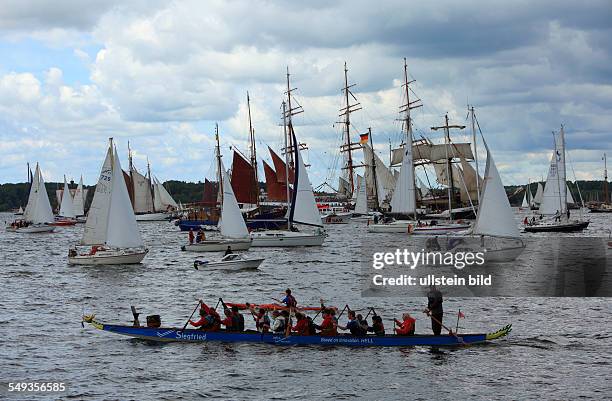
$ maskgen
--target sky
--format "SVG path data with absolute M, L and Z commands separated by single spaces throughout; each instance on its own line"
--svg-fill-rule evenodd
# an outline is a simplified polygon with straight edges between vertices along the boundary
M 26 181 L 26 163 L 40 163 L 46 181 L 61 181 L 64 174 L 76 181 L 82 173 L 86 184 L 95 185 L 110 136 L 114 138 L 126 167 L 128 140 L 138 169 L 144 169 L 149 159 L 153 173 L 162 180 L 175 179 L 197 182 L 212 173 L 215 122 L 219 124 L 222 152 L 229 168 L 232 148 L 248 151 L 247 90 L 250 94 L 252 118 L 260 157 L 269 162 L 267 146 L 278 150 L 283 144 L 280 110 L 288 67 L 295 98 L 305 111 L 293 118 L 298 139 L 308 144 L 309 176 L 314 186 L 327 182 L 336 187 L 341 163 L 338 148 L 341 138 L 338 110 L 343 106 L 342 92 L 346 61 L 352 91 L 363 108 L 351 115 L 354 141 L 371 126 L 377 153 L 387 161 L 390 141 L 393 147 L 402 141 L 398 110 L 402 101 L 403 57 L 407 62 L 413 90 L 424 106 L 413 111 L 415 132 L 437 142 L 442 138 L 429 127 L 441 124 L 447 112 L 452 123 L 467 125 L 467 104 L 473 105 L 481 128 L 506 186 L 545 178 L 553 145 L 552 132 L 564 125 L 569 156 L 568 179 L 602 179 L 604 151 L 612 158 L 612 4 L 608 1 L 377 1 L 311 1 L 305 2 L 221 0 L 149 1 L 5 0 L 0 11 L 0 183 Z M 471 131 L 454 132 L 453 141 L 468 140 Z

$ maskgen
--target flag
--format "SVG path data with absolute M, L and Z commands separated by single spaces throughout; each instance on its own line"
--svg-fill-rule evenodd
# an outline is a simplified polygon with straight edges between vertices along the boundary
M 364 144 L 368 142 L 369 138 L 369 134 L 367 133 L 363 134 L 360 134 L 360 144 Z
M 460 310 L 458 313 L 458 318 L 465 318 L 465 316 Z

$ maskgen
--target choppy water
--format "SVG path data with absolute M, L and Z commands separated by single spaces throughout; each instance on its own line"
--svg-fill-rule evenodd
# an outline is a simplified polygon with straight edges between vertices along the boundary
M 353 308 L 374 306 L 388 318 L 405 310 L 419 312 L 427 301 L 420 298 L 361 298 L 358 276 L 361 243 L 366 227 L 355 222 L 347 226 L 330 227 L 330 238 L 322 248 L 251 250 L 250 254 L 267 258 L 259 271 L 230 272 L 193 270 L 194 254 L 178 251 L 186 236 L 170 223 L 141 223 L 141 231 L 151 251 L 142 265 L 123 267 L 76 267 L 66 264 L 67 248 L 81 238 L 82 226 L 62 229 L 51 235 L 20 235 L 0 231 L 1 288 L 0 311 L 1 398 L 30 399 L 148 399 L 187 400 L 204 396 L 221 399 L 433 399 L 536 399 L 611 398 L 612 388 L 609 379 L 612 363 L 612 302 L 607 298 L 457 298 L 444 301 L 448 325 L 459 306 L 468 318 L 460 324 L 469 332 L 493 331 L 509 322 L 515 327 L 509 338 L 490 345 L 438 351 L 425 347 L 351 349 L 347 348 L 287 347 L 247 344 L 176 344 L 154 345 L 81 327 L 81 312 L 95 312 L 100 321 L 127 323 L 131 321 L 130 305 L 136 305 L 144 315 L 160 313 L 164 325 L 182 325 L 200 297 L 214 304 L 220 295 L 227 301 L 268 302 L 290 286 L 301 304 L 316 303 L 321 297 L 338 306 L 348 303 Z M 51 395 L 7 394 L 6 383 L 15 381 L 66 382 L 67 392 Z M 611 223 L 608 216 L 593 216 L 590 232 L 606 235 Z M 417 332 L 428 332 L 428 323 L 424 316 L 417 316 Z M 12 218 L 4 213 L 0 221 Z

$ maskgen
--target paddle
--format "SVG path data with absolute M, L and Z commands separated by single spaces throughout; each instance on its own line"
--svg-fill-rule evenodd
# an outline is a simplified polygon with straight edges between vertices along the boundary
M 450 329 L 446 326 L 440 321 L 432 315 L 430 311 L 426 308 L 423 312 L 442 327 L 448 331 L 450 335 L 454 336 L 460 343 L 464 344 L 464 342 L 462 338 L 458 336 Z
M 201 300 L 198 300 L 198 302 L 184 326 L 183 325 L 182 331 L 184 331 L 189 323 L 189 322 L 193 316 L 200 305 L 201 304 Z

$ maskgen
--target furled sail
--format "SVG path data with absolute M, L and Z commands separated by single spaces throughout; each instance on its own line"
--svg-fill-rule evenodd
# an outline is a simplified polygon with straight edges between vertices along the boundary
M 58 215 L 62 217 L 71 218 L 75 218 L 75 213 L 73 207 L 73 200 L 65 176 L 64 177 L 64 185 L 60 207 Z

